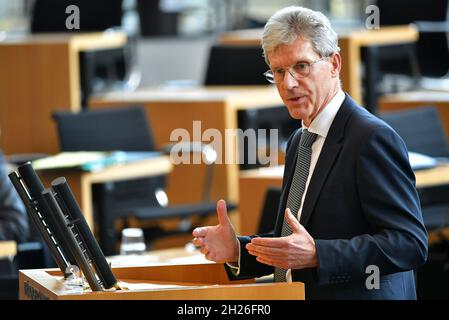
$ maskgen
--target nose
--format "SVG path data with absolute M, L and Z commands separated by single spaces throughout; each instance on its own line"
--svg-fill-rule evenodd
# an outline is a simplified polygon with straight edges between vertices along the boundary
M 287 89 L 291 89 L 298 86 L 298 80 L 294 77 L 290 71 L 289 69 L 286 73 L 285 71 L 283 82 L 285 86 Z

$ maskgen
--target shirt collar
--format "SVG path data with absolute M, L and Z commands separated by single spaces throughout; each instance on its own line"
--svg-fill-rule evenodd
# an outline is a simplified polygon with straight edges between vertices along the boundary
M 334 119 L 337 113 L 345 98 L 344 92 L 340 88 L 339 90 L 326 106 L 322 110 L 316 117 L 312 122 L 309 127 L 306 127 L 302 121 L 302 129 L 308 129 L 309 132 L 315 133 L 321 137 L 326 138 L 329 130 Z

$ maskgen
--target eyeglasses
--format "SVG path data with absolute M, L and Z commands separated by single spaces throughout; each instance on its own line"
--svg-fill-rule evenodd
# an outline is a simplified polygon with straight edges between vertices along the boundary
M 285 77 L 285 72 L 288 71 L 293 78 L 297 80 L 301 78 L 307 77 L 310 74 L 311 66 L 320 61 L 327 59 L 327 56 L 322 58 L 318 59 L 311 62 L 307 62 L 303 61 L 297 63 L 286 70 L 284 69 L 278 69 L 274 71 L 270 70 L 266 71 L 264 74 L 268 82 L 273 83 L 273 84 L 282 82 Z

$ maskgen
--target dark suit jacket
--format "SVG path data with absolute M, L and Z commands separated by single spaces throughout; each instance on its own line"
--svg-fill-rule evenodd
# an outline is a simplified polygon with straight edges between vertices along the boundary
M 427 233 L 423 223 L 419 200 L 415 185 L 415 177 L 409 163 L 407 151 L 404 142 L 393 129 L 358 105 L 347 95 L 334 120 L 329 131 L 311 179 L 303 206 L 300 222 L 315 240 L 319 267 L 292 271 L 293 280 L 305 283 L 306 299 L 416 299 L 416 292 L 412 270 L 424 263 L 427 257 Z M 288 193 L 294 172 L 296 159 L 295 154 L 302 133 L 299 129 L 291 137 L 288 145 L 280 206 L 274 233 L 262 235 L 280 237 Z M 274 268 L 260 263 L 244 249 L 252 237 L 239 237 L 241 248 L 240 277 L 268 275 Z M 380 288 L 369 290 L 365 284 L 372 272 L 365 269 L 371 265 L 378 266 L 380 274 Z
M 0 240 L 13 240 L 17 242 L 22 242 L 28 239 L 29 228 L 28 227 L 28 219 L 25 208 L 7 175 L 7 166 L 2 153 L 0 150 Z

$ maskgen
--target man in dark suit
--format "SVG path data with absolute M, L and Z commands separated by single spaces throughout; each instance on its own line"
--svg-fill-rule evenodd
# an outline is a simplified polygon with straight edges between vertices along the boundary
M 28 220 L 25 208 L 20 199 L 7 175 L 7 164 L 4 159 L 3 154 L 0 149 L 0 240 L 13 240 L 19 243 L 27 240 L 29 231 L 28 224 Z
M 291 116 L 302 122 L 302 128 L 294 133 L 288 142 L 281 200 L 275 230 L 269 234 L 248 237 L 242 236 L 237 237 L 227 216 L 224 200 L 217 203 L 219 225 L 199 228 L 193 230 L 194 242 L 209 260 L 226 263 L 232 277 L 259 276 L 274 273 L 274 281 L 301 281 L 305 283 L 306 299 L 416 299 L 413 270 L 424 263 L 427 257 L 427 233 L 424 226 L 413 172 L 410 166 L 406 148 L 402 140 L 393 129 L 361 107 L 342 91 L 339 78 L 341 63 L 337 36 L 326 17 L 320 13 L 300 7 L 288 7 L 278 12 L 270 18 L 265 27 L 262 41 L 265 57 L 270 69 L 266 74 L 268 80 L 275 84 Z

